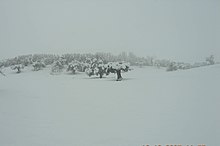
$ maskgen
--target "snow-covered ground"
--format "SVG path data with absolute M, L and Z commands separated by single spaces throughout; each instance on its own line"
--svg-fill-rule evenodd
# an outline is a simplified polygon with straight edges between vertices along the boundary
M 206 146 L 219 146 L 220 144 L 220 75 L 220 65 L 215 65 L 204 67 L 181 71 L 167 72 L 163 69 L 159 69 L 152 67 L 136 68 L 130 72 L 121 74 L 125 79 L 120 82 L 115 81 L 115 74 L 111 75 L 106 78 L 101 79 L 94 77 L 90 78 L 83 73 L 72 75 L 65 73 L 58 75 L 49 75 L 49 68 L 36 72 L 31 71 L 31 68 L 26 68 L 22 73 L 17 74 L 9 68 L 4 70 L 6 77 L 0 75 L 0 145 L 3 146 L 139 146 L 148 144 L 153 146 L 156 144 L 183 144 L 181 145 L 192 144 L 195 146 L 198 144 L 206 144 Z

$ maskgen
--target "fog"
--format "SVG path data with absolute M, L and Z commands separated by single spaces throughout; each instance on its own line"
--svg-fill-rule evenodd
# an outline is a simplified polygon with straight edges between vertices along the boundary
M 213 54 L 217 60 L 220 60 L 220 1 L 216 0 L 136 0 L 36 0 L 0 0 L 0 60 L 5 58 L 12 57 L 19 55 L 34 53 L 62 53 L 111 52 L 115 54 L 119 53 L 123 51 L 129 52 L 133 52 L 137 55 L 142 56 L 154 56 L 158 58 L 163 58 L 189 62 L 200 61 L 205 60 L 205 57 Z

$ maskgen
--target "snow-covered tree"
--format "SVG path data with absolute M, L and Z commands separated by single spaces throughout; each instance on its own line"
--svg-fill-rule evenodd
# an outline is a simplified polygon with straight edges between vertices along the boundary
M 187 70 L 185 69 L 190 69 L 191 67 L 192 66 L 188 63 L 184 63 L 182 62 L 181 64 L 181 62 L 177 64 L 178 68 L 178 69 Z
M 1 73 L 4 77 L 5 75 L 2 71 L 2 69 L 4 66 L 3 62 L 0 62 L 0 75 Z
M 80 69 L 81 63 L 80 62 L 75 60 L 76 61 L 72 61 L 72 62 L 68 64 L 67 71 L 71 71 L 74 75 L 76 72 L 77 70 L 78 72 L 79 67 Z
M 57 73 L 61 72 L 64 68 L 66 66 L 64 66 L 66 62 L 66 60 L 62 58 L 60 58 L 60 59 L 54 62 L 52 66 L 51 72 L 53 73 Z
M 214 55 L 210 55 L 210 56 L 206 58 L 206 62 L 207 61 L 209 65 L 211 65 L 215 64 L 214 57 Z
M 92 59 L 89 65 L 85 70 L 86 74 L 89 76 L 95 75 L 100 77 L 101 79 L 105 73 L 106 75 L 106 68 L 102 60 L 101 59 L 99 60 L 95 58 L 93 59 Z
M 89 63 L 83 62 L 81 62 L 79 68 L 78 66 L 78 71 L 83 72 L 85 72 L 86 69 L 90 67 Z
M 16 74 L 17 73 L 20 73 L 22 71 L 20 70 L 24 68 L 25 67 L 21 64 L 17 64 L 19 65 L 15 65 L 10 68 L 13 70 L 17 70 Z
M 33 63 L 34 71 L 38 71 L 47 66 L 43 63 L 44 62 L 38 61 Z
M 117 81 L 121 81 L 122 79 L 121 71 L 122 72 L 126 72 L 130 70 L 130 66 L 129 63 L 119 62 L 115 62 L 111 63 L 108 63 L 107 66 L 107 71 L 106 69 L 107 75 L 110 73 L 116 73 L 117 75 Z
M 172 61 L 168 67 L 167 66 L 167 71 L 174 71 L 178 69 L 177 63 L 173 62 Z

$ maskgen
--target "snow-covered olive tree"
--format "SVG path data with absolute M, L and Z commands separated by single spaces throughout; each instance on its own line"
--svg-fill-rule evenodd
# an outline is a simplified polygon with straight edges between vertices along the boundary
M 64 68 L 65 66 L 66 60 L 62 58 L 58 59 L 60 60 L 55 61 L 52 65 L 51 72 L 53 73 L 57 73 L 61 72 Z
M 171 62 L 167 68 L 167 71 L 174 71 L 178 70 L 178 67 L 176 62 Z
M 36 61 L 38 62 L 34 62 L 33 65 L 34 69 L 32 70 L 37 71 L 38 71 L 47 66 L 42 62 L 40 61 Z
M 206 58 L 206 62 L 210 65 L 211 65 L 215 64 L 214 57 L 214 55 L 210 55 L 210 56 Z
M 0 62 L 0 75 L 1 73 L 4 77 L 5 75 L 2 71 L 3 65 L 4 67 L 3 63 Z
M 74 74 L 77 72 L 75 71 L 78 71 L 81 65 L 81 63 L 80 62 L 75 60 L 76 61 L 72 61 L 72 62 L 68 64 L 67 71 L 71 71 L 73 75 Z
M 126 72 L 130 70 L 130 66 L 129 63 L 121 62 L 112 62 L 107 64 L 107 68 L 106 71 L 107 75 L 110 73 L 116 73 L 117 75 L 117 81 L 121 81 L 123 79 L 121 74 L 122 72 Z
M 99 60 L 95 58 L 93 59 L 92 59 L 89 65 L 86 69 L 85 71 L 88 76 L 92 76 L 93 75 L 99 76 L 101 79 L 105 73 L 106 75 L 106 68 L 102 60 Z
M 19 65 L 15 65 L 10 68 L 13 70 L 17 70 L 16 74 L 17 73 L 20 73 L 22 68 L 23 70 L 24 68 L 25 67 L 21 64 L 17 64 Z

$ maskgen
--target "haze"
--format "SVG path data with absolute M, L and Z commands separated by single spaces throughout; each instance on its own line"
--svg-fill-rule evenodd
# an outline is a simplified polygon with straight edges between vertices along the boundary
M 206 57 L 213 54 L 217 60 L 220 60 L 220 0 L 36 0 L 0 0 L 0 60 L 5 58 L 32 53 L 59 53 L 111 52 L 115 54 L 119 53 L 123 51 L 132 52 L 140 56 L 154 56 L 158 58 L 163 58 L 189 62 L 202 61 Z

